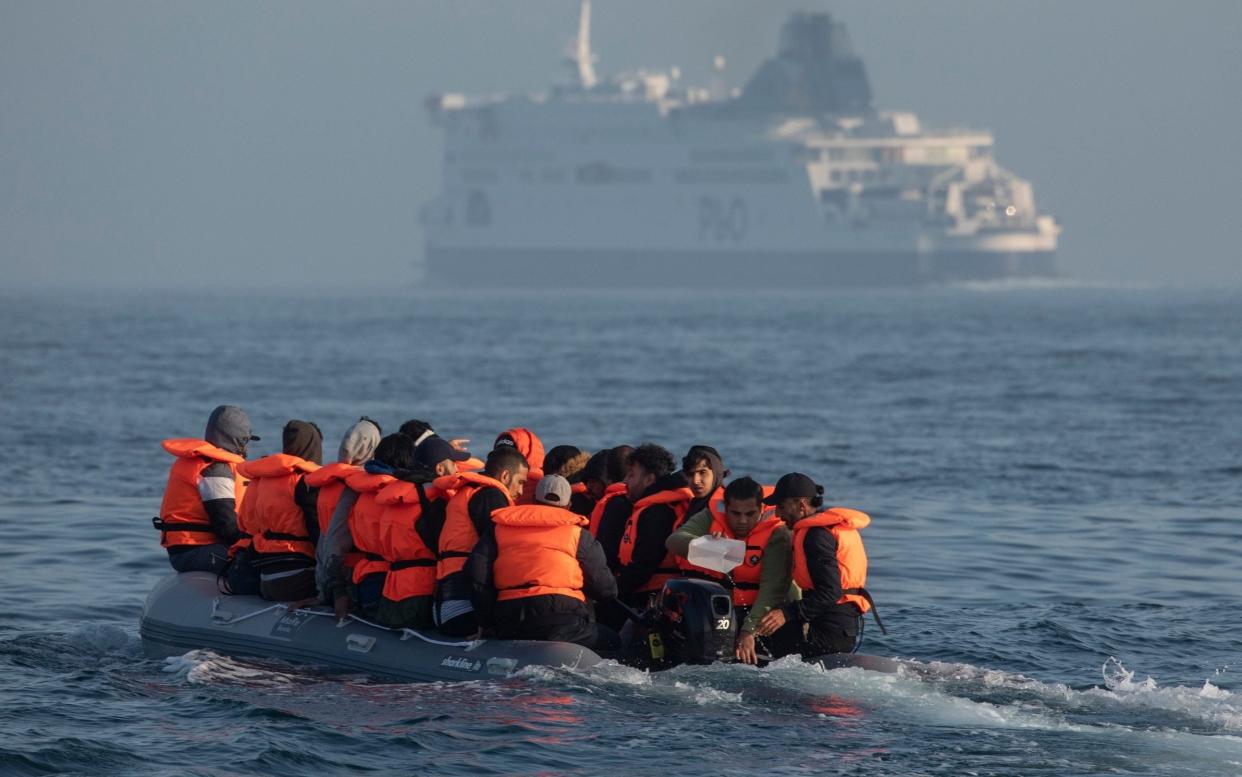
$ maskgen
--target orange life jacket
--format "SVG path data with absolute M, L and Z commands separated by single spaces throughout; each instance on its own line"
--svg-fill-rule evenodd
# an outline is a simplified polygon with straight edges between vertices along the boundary
M 734 568 L 728 576 L 732 582 L 732 597 L 734 605 L 749 607 L 754 604 L 757 598 L 762 570 L 763 556 L 772 533 L 784 525 L 783 520 L 774 516 L 769 509 L 744 539 L 746 546 L 746 554 L 743 563 Z M 709 507 L 712 517 L 712 522 L 709 533 L 719 533 L 730 539 L 737 539 L 725 518 L 723 500 L 713 500 Z M 711 576 L 718 575 L 722 578 L 726 576 L 698 567 L 692 567 Z
M 328 464 L 305 476 L 304 482 L 310 487 L 319 489 L 316 506 L 321 538 L 326 535 L 330 526 L 332 517 L 346 487 L 345 481 L 350 475 L 363 471 L 362 466 L 338 461 Z M 359 552 L 351 550 L 344 555 L 343 565 L 352 570 L 363 557 Z
M 837 542 L 836 556 L 839 567 L 843 595 L 837 600 L 837 604 L 854 603 L 864 613 L 871 609 L 873 604 L 870 594 L 865 589 L 867 566 L 867 558 L 859 531 L 869 525 L 870 517 L 863 512 L 841 507 L 832 507 L 797 522 L 793 528 L 793 579 L 802 590 L 812 590 L 814 586 L 808 569 L 804 543 L 807 532 L 812 528 L 824 527 L 830 530 Z
M 577 556 L 579 540 L 587 519 L 561 507 L 537 504 L 513 506 L 496 510 L 492 514 L 497 552 L 493 567 L 493 576 L 498 601 L 553 594 L 566 596 L 585 602 L 586 598 L 582 590 L 584 578 Z
M 627 491 L 627 486 L 623 483 L 614 483 L 607 486 L 603 495 L 593 508 L 590 517 L 590 523 L 589 530 L 592 535 L 598 538 L 599 527 L 606 508 L 607 503 L 615 497 L 625 495 Z
M 352 580 L 356 585 L 371 574 L 388 572 L 390 566 L 383 556 L 383 540 L 380 527 L 380 518 L 384 508 L 377 503 L 377 494 L 384 486 L 396 481 L 395 477 L 384 474 L 372 474 L 364 470 L 346 477 L 346 486 L 358 493 L 358 497 L 349 514 L 349 526 L 355 547 L 362 556 L 354 566 Z
M 384 508 L 380 516 L 380 530 L 383 541 L 383 555 L 390 568 L 383 590 L 383 598 L 397 602 L 416 596 L 429 596 L 434 593 L 436 580 L 436 555 L 423 541 L 416 527 L 425 507 L 430 505 L 437 495 L 434 489 L 399 480 L 385 486 L 376 496 L 376 502 Z
M 637 500 L 626 524 L 619 546 L 618 561 L 623 566 L 627 566 L 631 563 L 640 521 L 648 508 L 657 505 L 667 505 L 673 509 L 675 516 L 672 530 L 676 531 L 685 521 L 689 503 L 693 498 L 693 493 L 686 487 L 660 491 Z M 678 563 L 677 557 L 670 552 L 667 553 L 657 569 L 647 581 L 636 589 L 635 592 L 659 591 L 666 581 L 680 575 L 682 570 Z
M 445 521 L 440 535 L 438 551 L 437 579 L 440 580 L 463 569 L 469 556 L 478 540 L 478 536 L 468 512 L 469 502 L 480 489 L 491 486 L 500 489 L 511 506 L 513 502 L 508 489 L 501 482 L 481 473 L 467 472 L 438 478 L 432 483 L 435 488 L 446 491 L 456 491 L 447 503 Z
M 238 513 L 240 526 L 252 536 L 252 546 L 259 554 L 299 554 L 314 559 L 315 547 L 307 531 L 304 515 L 294 496 L 297 485 L 304 475 L 319 470 L 319 465 L 296 456 L 280 453 L 241 463 L 237 468 L 237 473 L 250 479 L 247 498 Z
M 213 445 L 203 440 L 190 438 L 178 438 L 163 441 L 162 448 L 177 458 L 171 467 L 158 518 L 153 521 L 155 528 L 161 531 L 161 543 L 163 547 L 208 545 L 224 542 L 212 529 L 198 489 L 202 471 L 215 462 L 226 462 L 234 474 L 234 498 L 237 509 L 242 505 L 246 482 L 237 472 L 237 465 L 244 461 L 244 457 Z

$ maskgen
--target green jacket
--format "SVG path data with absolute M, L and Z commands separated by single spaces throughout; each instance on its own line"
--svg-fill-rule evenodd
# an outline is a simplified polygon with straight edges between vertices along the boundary
M 792 534 L 787 527 L 781 526 L 772 532 L 765 547 L 760 574 L 760 583 L 755 602 L 741 627 L 742 632 L 755 632 L 759 621 L 767 612 L 781 607 L 790 599 L 792 579 Z M 677 556 L 687 557 L 690 540 L 710 534 L 712 516 L 709 510 L 705 509 L 693 515 L 675 532 L 666 540 L 666 548 Z

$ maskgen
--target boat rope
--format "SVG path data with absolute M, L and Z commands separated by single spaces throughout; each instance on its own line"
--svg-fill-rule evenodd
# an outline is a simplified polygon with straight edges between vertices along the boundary
M 219 609 L 221 598 L 217 596 L 213 601 L 212 605 L 211 616 L 212 621 L 224 625 L 233 625 L 265 613 L 278 609 L 288 609 L 286 604 L 274 604 L 270 606 L 247 614 L 239 617 L 231 613 Z
M 301 613 L 312 615 L 335 617 L 335 613 L 329 610 L 323 610 L 299 608 L 290 610 L 287 604 L 279 603 L 239 616 L 219 609 L 221 598 L 217 597 L 213 601 L 211 615 L 213 621 L 222 625 L 233 625 L 269 612 L 280 609 L 287 610 L 290 614 Z M 351 620 L 370 627 L 395 633 L 400 633 L 402 642 L 411 638 L 417 638 L 427 643 L 440 646 L 461 648 L 468 651 L 476 648 L 486 640 L 450 641 L 433 639 L 413 629 L 407 628 L 396 629 L 383 626 L 352 614 L 338 622 L 338 627 L 343 626 Z
M 468 650 L 472 650 L 482 644 L 486 640 L 450 641 L 436 640 L 422 634 L 416 630 L 407 628 L 396 629 L 383 626 L 365 619 L 357 615 L 351 614 L 338 625 L 343 625 L 348 619 L 381 630 L 402 634 L 402 642 L 413 636 L 431 644 L 450 647 L 458 647 Z

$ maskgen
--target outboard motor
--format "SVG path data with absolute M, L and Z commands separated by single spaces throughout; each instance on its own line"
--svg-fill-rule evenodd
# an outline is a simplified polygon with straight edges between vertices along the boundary
M 683 664 L 707 664 L 733 657 L 738 627 L 734 612 L 730 593 L 718 583 L 694 579 L 673 579 L 667 581 L 657 600 L 655 608 L 655 629 L 664 642 L 664 658 L 668 665 Z

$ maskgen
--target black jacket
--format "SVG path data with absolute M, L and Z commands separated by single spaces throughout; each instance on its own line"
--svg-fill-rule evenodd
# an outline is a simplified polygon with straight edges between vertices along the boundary
M 627 595 L 644 585 L 659 569 L 668 552 L 665 546 L 667 538 L 676 528 L 676 514 L 672 506 L 664 503 L 646 507 L 638 525 L 630 563 L 620 568 L 617 584 L 621 595 Z M 640 499 L 663 491 L 684 488 L 688 485 L 684 474 L 679 471 L 656 480 Z
M 824 527 L 815 527 L 808 530 L 803 537 L 803 547 L 806 556 L 807 568 L 814 587 L 803 592 L 803 599 L 785 604 L 784 610 L 787 620 L 814 623 L 822 619 L 856 621 L 861 612 L 854 603 L 836 604 L 842 595 L 842 589 L 839 564 L 837 558 L 837 541 L 831 531 Z
M 597 529 L 597 540 L 603 549 L 608 566 L 615 574 L 620 572 L 621 567 L 618 559 L 619 545 L 624 531 L 625 525 L 632 511 L 632 502 L 624 495 L 619 495 L 611 498 L 606 504 Z

